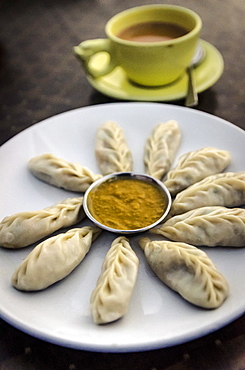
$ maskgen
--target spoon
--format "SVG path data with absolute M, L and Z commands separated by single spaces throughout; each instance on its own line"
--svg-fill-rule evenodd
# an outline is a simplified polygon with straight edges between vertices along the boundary
M 203 60 L 206 54 L 206 53 L 203 47 L 202 47 L 200 43 L 197 47 L 197 48 L 189 66 L 187 69 L 188 81 L 188 86 L 186 98 L 185 102 L 185 106 L 190 107 L 196 106 L 198 103 L 198 96 L 195 85 L 194 80 L 193 72 L 194 68 L 200 64 Z

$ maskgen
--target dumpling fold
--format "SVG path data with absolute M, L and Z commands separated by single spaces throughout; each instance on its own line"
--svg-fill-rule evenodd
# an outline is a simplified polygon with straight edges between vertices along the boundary
M 169 239 L 175 241 L 180 241 L 198 246 L 208 246 L 213 247 L 217 246 L 236 247 L 245 247 L 245 209 L 241 208 L 229 208 L 218 206 L 214 206 L 212 207 L 201 207 L 173 217 L 169 219 L 159 227 L 154 228 L 150 230 L 151 233 L 160 234 Z
M 178 124 L 175 120 L 171 120 L 164 123 L 161 123 L 154 127 L 150 135 L 147 139 L 145 144 L 144 153 L 144 161 L 146 169 L 146 173 L 160 180 L 164 175 L 168 172 L 178 150 L 181 138 L 181 132 Z
M 237 207 L 245 205 L 245 172 L 240 172 L 236 173 L 232 172 L 228 172 L 209 176 L 198 182 L 177 194 L 176 198 L 173 200 L 171 208 L 170 215 L 174 215 L 183 213 L 193 209 L 205 206 L 214 206 Z
M 79 163 L 69 162 L 63 159 L 57 157 L 52 154 L 45 153 L 39 156 L 34 157 L 29 161 L 28 165 L 29 169 L 34 176 L 43 181 L 54 186 L 65 189 L 70 191 L 79 192 L 85 192 L 92 183 L 103 176 L 99 174 L 95 174 L 90 170 Z
M 98 279 L 96 287 L 92 293 L 90 303 L 93 320 L 95 324 L 105 324 L 116 320 L 125 315 L 128 310 L 130 299 L 135 285 L 138 272 L 138 265 L 139 263 L 138 258 L 125 237 L 118 237 L 113 242 L 106 256 L 102 266 L 101 273 Z
M 212 261 L 207 254 L 194 246 L 183 243 L 178 243 L 167 241 L 152 241 L 147 238 L 141 238 L 139 242 L 143 250 L 147 260 L 152 269 L 160 279 L 169 287 L 180 294 L 186 300 L 193 304 L 204 308 L 211 309 L 217 308 L 222 305 L 229 293 L 229 286 L 227 281 L 224 276 L 220 273 Z
M 101 232 L 101 228 L 93 227 L 84 226 L 86 227 L 72 229 L 66 232 L 50 238 L 41 243 L 36 246 L 20 265 L 14 273 L 11 280 L 12 284 L 16 289 L 26 291 L 38 291 L 46 288 L 69 275 L 81 262 L 90 249 L 92 243 L 98 236 Z
M 210 175 L 222 172 L 230 163 L 231 159 L 230 153 L 228 151 L 215 148 L 211 147 L 206 147 L 201 149 L 184 154 L 180 157 L 176 166 L 174 169 L 168 172 L 166 180 L 164 182 L 165 185 L 169 190 L 172 196 L 176 195 L 179 192 L 191 185 L 201 180 Z
M 98 165 L 103 175 L 105 175 L 117 172 L 127 172 L 132 171 L 133 163 L 132 155 L 127 144 L 125 136 L 123 131 L 121 127 L 115 122 L 111 121 L 106 121 L 103 125 L 99 127 L 96 134 L 95 149 L 95 153 Z
M 36 211 L 32 211 L 20 212 L 4 218 L 0 224 L 0 245 L 7 248 L 22 248 L 40 240 L 58 229 L 71 226 L 81 221 L 85 216 L 83 208 L 83 197 L 77 197 L 73 198 L 68 198 L 49 207 Z

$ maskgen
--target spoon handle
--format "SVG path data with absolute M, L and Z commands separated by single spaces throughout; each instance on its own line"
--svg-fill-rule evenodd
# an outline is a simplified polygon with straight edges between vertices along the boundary
M 198 95 L 195 86 L 193 74 L 193 67 L 191 66 L 187 68 L 188 83 L 187 96 L 186 94 L 185 106 L 189 107 L 193 107 L 197 105 L 198 103 Z

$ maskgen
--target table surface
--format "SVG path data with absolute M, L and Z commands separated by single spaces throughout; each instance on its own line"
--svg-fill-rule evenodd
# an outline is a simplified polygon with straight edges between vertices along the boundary
M 89 38 L 104 37 L 104 25 L 109 18 L 118 12 L 133 6 L 162 2 L 158 1 L 128 0 L 35 0 L 0 0 L 0 97 L 1 101 L 0 120 L 0 145 L 26 128 L 46 118 L 71 109 L 117 101 L 99 93 L 91 87 L 72 52 L 72 47 Z M 146 370 L 213 369 L 232 370 L 245 369 L 245 315 L 219 330 L 196 340 L 169 348 L 136 353 L 94 353 L 64 348 L 32 337 L 18 330 L 0 319 L 0 369 L 46 369 L 137 369 Z M 224 72 L 219 80 L 214 85 L 199 95 L 199 105 L 195 109 L 210 113 L 231 122 L 235 125 L 245 129 L 244 115 L 245 87 L 244 60 L 241 44 L 245 37 L 245 6 L 243 0 L 195 0 L 169 1 L 165 3 L 187 6 L 200 14 L 203 22 L 202 38 L 212 44 L 222 53 L 224 60 Z M 184 100 L 171 102 L 184 107 Z

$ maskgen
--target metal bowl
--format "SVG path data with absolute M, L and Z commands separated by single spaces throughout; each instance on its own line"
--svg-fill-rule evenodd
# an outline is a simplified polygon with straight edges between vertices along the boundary
M 89 187 L 85 193 L 84 198 L 83 204 L 84 210 L 88 218 L 95 224 L 99 227 L 103 229 L 113 233 L 124 234 L 134 234 L 146 231 L 154 227 L 165 219 L 168 214 L 170 210 L 172 201 L 171 196 L 168 190 L 164 184 L 160 181 L 148 175 L 129 172 L 120 172 L 116 173 L 110 174 L 101 178 L 96 181 Z M 141 228 L 129 230 L 116 229 L 108 226 L 100 222 L 91 214 L 88 203 L 88 198 L 91 191 L 92 191 L 103 183 L 110 179 L 119 179 L 117 178 L 130 179 L 135 179 L 150 183 L 155 185 L 163 194 L 165 198 L 166 204 L 166 208 L 161 216 L 158 220 L 151 224 Z

